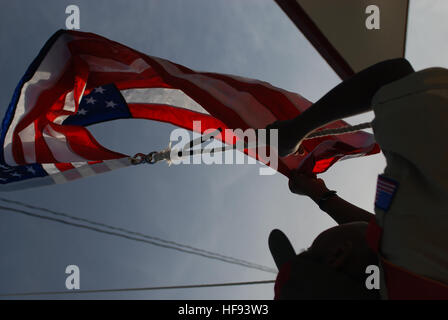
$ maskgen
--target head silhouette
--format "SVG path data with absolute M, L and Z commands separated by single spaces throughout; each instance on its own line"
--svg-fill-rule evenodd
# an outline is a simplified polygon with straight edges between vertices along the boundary
M 279 271 L 275 287 L 276 299 L 379 299 L 379 293 L 375 290 L 368 290 L 365 285 L 366 275 L 365 271 L 367 266 L 378 263 L 376 254 L 369 248 L 365 239 L 367 223 L 361 222 L 343 224 L 326 230 L 316 237 L 309 249 L 297 255 L 286 236 L 279 230 L 272 230 L 269 239 L 269 246 Z

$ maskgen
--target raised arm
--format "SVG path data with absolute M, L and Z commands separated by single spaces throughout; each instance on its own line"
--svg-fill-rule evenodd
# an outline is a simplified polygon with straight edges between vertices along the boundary
M 299 116 L 291 120 L 275 122 L 267 127 L 267 129 L 279 129 L 279 152 L 280 156 L 285 156 L 296 151 L 301 140 L 308 133 L 331 122 L 344 118 L 360 114 L 371 110 L 371 101 L 376 92 L 383 86 L 387 84 L 402 78 L 414 72 L 413 68 L 407 60 L 402 58 L 387 60 L 376 64 L 358 73 L 352 77 L 344 81 L 330 91 Z
M 320 206 L 321 210 L 325 212 L 339 224 L 363 221 L 369 222 L 373 215 L 369 212 L 358 207 L 348 202 L 334 194 L 329 193 L 329 190 L 322 179 L 318 179 L 294 171 L 291 175 L 289 182 L 289 187 L 292 192 L 301 195 L 305 195 L 309 197 Z

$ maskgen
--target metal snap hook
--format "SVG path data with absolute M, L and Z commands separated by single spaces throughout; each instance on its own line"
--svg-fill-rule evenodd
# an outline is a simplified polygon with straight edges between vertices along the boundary
M 140 164 L 145 161 L 145 159 L 146 155 L 142 153 L 138 153 L 134 155 L 131 159 L 131 163 L 135 165 Z

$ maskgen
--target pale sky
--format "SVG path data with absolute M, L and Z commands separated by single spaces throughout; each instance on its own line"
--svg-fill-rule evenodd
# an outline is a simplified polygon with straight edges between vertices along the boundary
M 15 0 L 2 3 L 0 25 L 1 111 L 5 111 L 15 87 L 26 68 L 52 33 L 65 26 L 65 7 L 70 4 L 77 4 L 81 11 L 81 30 L 97 33 L 150 55 L 162 57 L 196 70 L 239 75 L 266 81 L 276 86 L 299 93 L 314 102 L 341 81 L 272 0 L 170 0 L 166 1 L 156 0 L 35 1 Z M 204 249 L 275 268 L 266 243 L 269 233 L 274 227 L 283 230 L 290 238 L 297 251 L 309 246 L 318 233 L 336 224 L 309 199 L 291 194 L 285 177 L 280 174 L 265 177 L 258 174 L 259 165 L 202 165 L 168 166 L 161 162 L 153 166 L 132 167 L 62 185 L 11 193 L 2 193 L 0 197 L 16 200 Z M 65 266 L 72 264 L 79 265 L 81 273 L 81 289 L 129 288 L 263 280 L 274 279 L 276 275 L 111 236 L 0 210 L 0 293 L 40 291 L 59 291 L 65 289 Z M 411 0 L 406 56 L 417 70 L 433 66 L 448 67 L 447 23 L 448 3 L 442 0 Z M 173 126 L 142 120 L 121 120 L 92 127 L 91 132 L 106 148 L 129 154 L 159 150 L 166 147 Z M 369 211 L 373 211 L 376 177 L 385 167 L 384 156 L 378 155 L 345 161 L 337 164 L 323 176 L 329 188 L 336 189 L 343 198 Z M 157 291 L 130 293 L 85 294 L 66 296 L 50 296 L 46 298 L 100 299 L 273 299 L 273 284 L 255 286 Z M 354 123 L 372 119 L 372 114 L 349 120 Z

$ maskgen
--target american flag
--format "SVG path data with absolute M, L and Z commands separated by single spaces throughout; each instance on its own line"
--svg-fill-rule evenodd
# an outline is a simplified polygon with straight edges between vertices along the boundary
M 387 212 L 390 207 L 395 194 L 398 188 L 398 182 L 392 179 L 386 177 L 382 175 L 379 175 L 377 181 L 377 185 L 375 203 L 375 207 Z
M 265 82 L 241 77 L 214 73 L 197 72 L 167 60 L 146 55 L 123 45 L 95 34 L 76 31 L 60 30 L 49 39 L 21 79 L 14 93 L 2 124 L 0 139 L 1 150 L 0 155 L 0 190 L 11 190 L 64 182 L 131 165 L 129 156 L 103 148 L 85 127 L 96 123 L 125 118 L 139 118 L 167 122 L 193 131 L 193 121 L 201 121 L 201 132 L 211 128 L 231 129 L 264 128 L 275 120 L 284 120 L 297 116 L 312 104 L 297 94 L 273 86 Z M 280 160 L 278 170 L 286 175 L 300 164 L 307 163 L 313 172 L 323 172 L 337 160 L 350 155 L 362 155 L 375 153 L 379 151 L 371 134 L 360 132 L 344 136 L 320 138 L 306 141 L 304 145 L 307 155 L 291 156 Z M 336 121 L 326 128 L 335 128 L 347 125 L 342 121 Z

